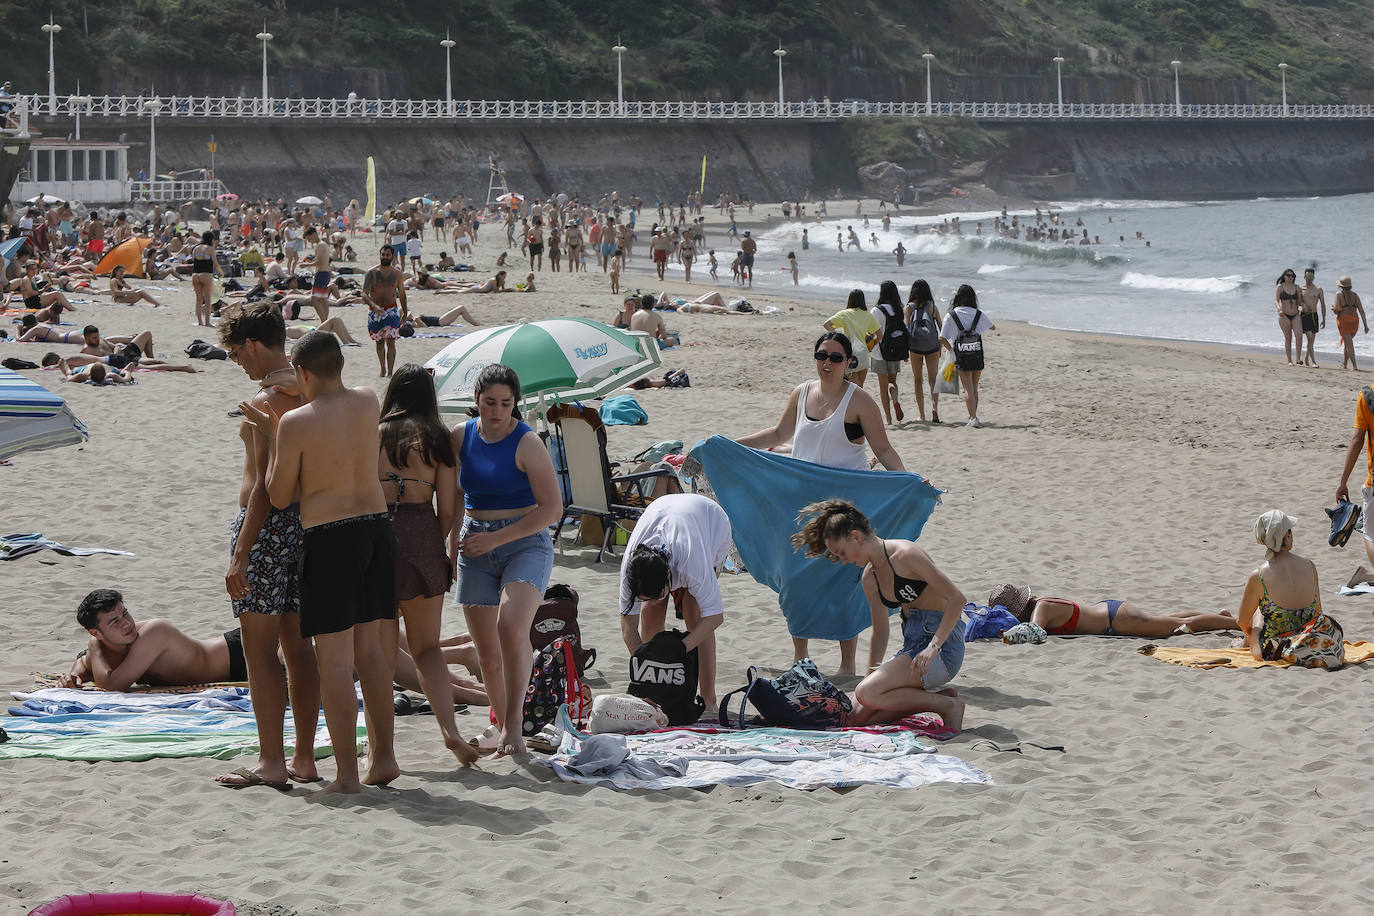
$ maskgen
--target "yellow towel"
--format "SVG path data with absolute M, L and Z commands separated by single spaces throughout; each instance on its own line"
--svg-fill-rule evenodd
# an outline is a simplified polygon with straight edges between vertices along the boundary
M 1147 645 L 1137 650 L 1141 654 L 1154 657 L 1159 660 L 1193 668 L 1229 668 L 1290 667 L 1292 663 L 1285 661 L 1265 661 L 1255 659 L 1248 649 L 1214 648 L 1181 648 Z M 1344 645 L 1345 651 L 1345 661 L 1347 665 L 1360 664 L 1374 658 L 1374 644 L 1365 641 L 1353 642 L 1346 641 Z

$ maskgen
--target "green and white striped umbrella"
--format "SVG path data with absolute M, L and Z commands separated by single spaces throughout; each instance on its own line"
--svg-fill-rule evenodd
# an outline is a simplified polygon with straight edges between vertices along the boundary
M 522 383 L 522 408 L 547 400 L 560 401 L 599 398 L 655 372 L 662 363 L 657 344 L 645 333 L 622 331 L 590 319 L 565 317 L 478 330 L 464 335 L 431 358 L 424 366 L 433 370 L 440 409 L 446 412 L 462 412 L 475 405 L 473 386 L 483 368 L 501 362 L 514 370 Z

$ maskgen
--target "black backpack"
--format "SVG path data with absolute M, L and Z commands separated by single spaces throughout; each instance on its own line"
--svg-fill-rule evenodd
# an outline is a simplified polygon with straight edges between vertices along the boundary
M 632 696 L 652 701 L 663 711 L 672 725 L 681 726 L 696 724 L 705 709 L 705 704 L 698 694 L 698 654 L 696 648 L 688 652 L 684 646 L 685 633 L 676 629 L 659 633 L 635 650 L 630 659 L 630 680 L 627 692 Z
M 931 310 L 930 303 L 912 303 L 912 320 L 908 327 L 908 346 L 911 353 L 924 354 L 936 352 L 940 349 L 939 332 Z
M 538 607 L 531 626 L 531 644 L 536 652 L 544 651 L 559 637 L 570 637 L 578 674 L 582 675 L 587 668 L 595 664 L 596 651 L 582 646 L 580 627 L 578 621 L 578 592 L 567 585 L 555 584 L 546 589 L 542 603 Z
M 893 310 L 888 312 L 888 308 L 881 305 L 877 308 L 883 316 L 884 328 L 878 347 L 882 359 L 888 361 L 902 361 L 908 358 L 907 332 L 900 311 L 897 307 L 889 307 Z
M 981 371 L 984 367 L 984 349 L 982 335 L 974 332 L 982 318 L 980 310 L 976 308 L 970 328 L 966 328 L 960 320 L 955 309 L 951 309 L 950 313 L 959 331 L 953 345 L 955 364 L 958 369 L 966 371 Z

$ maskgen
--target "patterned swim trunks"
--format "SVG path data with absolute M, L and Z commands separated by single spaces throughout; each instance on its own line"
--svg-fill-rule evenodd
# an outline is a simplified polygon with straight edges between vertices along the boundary
M 298 503 L 282 510 L 271 509 L 250 552 L 247 576 L 250 588 L 243 598 L 230 600 L 235 618 L 246 612 L 274 616 L 289 612 L 299 612 L 299 573 L 304 540 Z M 231 557 L 235 548 L 246 514 L 246 508 L 242 508 L 231 528 Z
M 390 340 L 397 339 L 400 335 L 400 315 L 397 306 L 392 306 L 380 312 L 373 310 L 369 311 L 367 319 L 367 325 L 369 336 L 373 341 Z

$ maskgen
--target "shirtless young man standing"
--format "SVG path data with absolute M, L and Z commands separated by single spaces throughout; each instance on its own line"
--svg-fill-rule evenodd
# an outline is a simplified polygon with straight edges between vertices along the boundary
M 121 592 L 104 588 L 93 590 L 83 599 L 76 612 L 77 622 L 91 634 L 87 649 L 78 656 L 70 671 L 58 680 L 61 687 L 78 688 L 88 681 L 103 690 L 124 691 L 135 683 L 179 686 L 228 681 L 242 681 L 246 676 L 243 652 L 239 630 L 228 631 L 220 638 L 199 640 L 188 636 L 166 619 L 152 619 L 136 624 L 125 606 Z
M 331 254 L 329 242 L 321 237 L 317 229 L 313 226 L 305 232 L 305 240 L 314 247 L 314 265 L 315 271 L 312 285 L 310 302 L 322 322 L 329 318 L 329 289 L 331 281 Z
M 280 788 L 291 780 L 306 782 L 319 781 L 314 754 L 314 739 L 320 703 L 320 687 L 313 647 L 300 631 L 299 566 L 303 545 L 300 509 L 295 492 L 283 509 L 272 508 L 267 491 L 268 439 L 249 422 L 241 422 L 239 432 L 245 450 L 239 497 L 240 511 L 231 529 L 231 563 L 224 578 L 233 613 L 241 629 L 260 748 L 258 767 L 219 776 L 217 782 L 236 789 L 262 783 Z M 281 415 L 303 404 L 296 378 L 285 354 L 286 327 L 279 309 L 271 303 L 257 302 L 220 318 L 220 344 L 259 387 L 251 401 L 254 407 Z M 283 721 L 288 699 L 288 684 L 297 742 L 289 765 L 284 754 Z M 278 647 L 286 664 L 285 675 L 278 660 Z
M 360 793 L 365 785 L 388 784 L 401 774 L 394 753 L 394 711 L 391 687 L 396 665 L 398 642 L 395 593 L 397 543 L 376 469 L 380 446 L 378 398 L 370 388 L 345 388 L 341 376 L 344 360 L 338 339 L 327 332 L 311 331 L 299 340 L 290 357 L 307 403 L 281 416 L 271 405 L 240 404 L 244 416 L 268 442 L 267 492 L 273 506 L 284 509 L 299 496 L 304 542 L 300 581 L 301 634 L 314 639 L 327 725 L 337 764 L 336 778 L 323 792 Z M 357 702 L 353 684 L 355 667 L 362 689 L 370 749 L 369 769 L 360 780 L 356 751 Z
M 401 326 L 408 318 L 408 305 L 403 273 L 393 267 L 393 260 L 396 256 L 394 246 L 383 245 L 379 254 L 379 265 L 370 269 L 365 276 L 362 285 L 362 296 L 368 307 L 368 333 L 375 343 L 381 378 L 390 376 L 394 368 L 396 340 L 399 336 Z M 504 276 L 504 271 L 497 276 Z
M 665 270 L 668 258 L 668 252 L 669 244 L 667 238 L 662 231 L 657 229 L 653 231 L 649 246 L 650 254 L 656 270 L 658 279 L 663 280 L 665 276 Z

